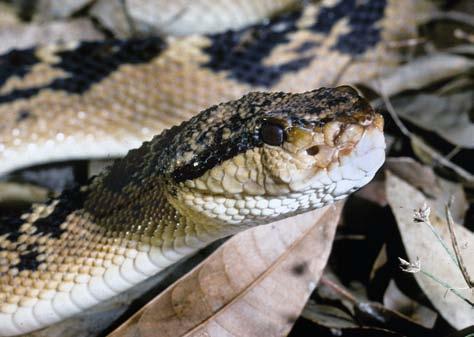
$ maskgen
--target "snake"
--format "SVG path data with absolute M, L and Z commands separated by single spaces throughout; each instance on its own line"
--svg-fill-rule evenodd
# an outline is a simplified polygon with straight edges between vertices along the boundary
M 64 191 L 59 197 L 37 204 L 20 216 L 0 219 L 0 336 L 13 336 L 43 328 L 88 309 L 134 286 L 215 240 L 257 225 L 263 225 L 326 205 L 343 198 L 369 182 L 384 161 L 383 119 L 354 88 L 340 83 L 365 83 L 389 71 L 403 60 L 389 42 L 413 35 L 415 25 L 413 1 L 366 0 L 340 0 L 309 4 L 297 10 L 245 28 L 209 34 L 196 34 L 184 37 L 162 37 L 59 44 L 8 52 L 0 57 L 0 175 L 16 169 L 46 162 L 86 158 L 123 157 L 85 185 Z

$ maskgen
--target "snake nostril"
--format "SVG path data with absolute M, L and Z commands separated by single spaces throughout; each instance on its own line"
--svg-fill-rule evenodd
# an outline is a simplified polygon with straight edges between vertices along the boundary
M 308 155 L 312 155 L 313 156 L 318 154 L 319 152 L 319 146 L 315 145 L 307 149 L 306 150 L 306 151 Z

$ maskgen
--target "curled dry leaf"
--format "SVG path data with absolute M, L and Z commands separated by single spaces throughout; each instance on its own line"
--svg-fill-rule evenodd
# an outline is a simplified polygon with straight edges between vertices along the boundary
M 319 279 L 329 254 L 342 205 L 328 207 L 277 222 L 273 224 L 259 227 L 240 233 L 223 245 L 201 264 L 145 306 L 114 332 L 109 336 L 140 337 L 167 336 L 285 336 L 300 313 Z
M 131 37 L 134 32 L 134 26 L 127 13 L 125 0 L 96 0 L 90 10 L 90 15 L 104 27 L 113 33 L 115 37 L 124 38 Z
M 445 139 L 453 144 L 470 149 L 474 148 L 474 123 L 470 122 L 469 113 L 474 107 L 474 92 L 470 91 L 444 96 L 440 96 L 427 94 L 409 95 L 391 99 L 391 102 L 397 112 L 403 117 L 420 127 L 435 132 Z
M 443 247 L 442 243 L 438 240 L 433 232 L 426 223 L 414 221 L 413 211 L 424 207 L 425 203 L 431 208 L 430 221 L 433 227 L 443 241 L 452 251 L 447 223 L 444 214 L 444 207 L 439 207 L 438 194 L 428 197 L 405 181 L 398 177 L 388 172 L 386 185 L 388 201 L 395 216 L 407 254 L 412 263 L 419 259 L 422 272 L 414 274 L 415 279 L 441 315 L 455 328 L 460 329 L 474 324 L 474 308 L 447 289 L 442 285 L 426 275 L 427 272 L 452 288 L 470 301 L 474 301 L 474 293 L 468 289 L 461 272 L 457 265 Z M 466 267 L 470 275 L 474 275 L 474 234 L 462 226 L 455 224 L 454 229 L 460 245 Z
M 65 23 L 60 21 L 37 24 L 23 24 L 7 25 L 0 28 L 0 54 L 6 53 L 12 49 L 19 49 L 28 48 L 39 45 L 51 44 L 60 41 L 72 41 L 95 40 L 101 39 L 105 36 L 95 28 L 91 20 L 83 18 L 71 20 Z
M 236 30 L 269 18 L 278 13 L 297 5 L 300 1 L 294 0 L 258 0 L 258 6 L 252 6 L 253 0 L 227 1 L 203 0 L 176 0 L 172 1 L 166 0 L 125 0 L 125 4 L 130 18 L 139 32 L 146 33 L 184 36 L 182 35 L 213 33 L 222 32 L 231 29 Z

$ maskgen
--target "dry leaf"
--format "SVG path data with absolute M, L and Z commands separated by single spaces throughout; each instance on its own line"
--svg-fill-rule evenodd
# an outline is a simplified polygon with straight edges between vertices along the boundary
M 328 258 L 342 205 L 328 207 L 271 224 L 242 232 L 227 242 L 217 250 L 205 261 L 144 307 L 110 335 L 131 337 L 172 336 L 285 336 L 303 308 L 308 297 L 316 285 Z
M 451 259 L 426 223 L 413 221 L 414 210 L 423 208 L 427 204 L 431 209 L 430 219 L 433 226 L 445 243 L 450 247 L 450 237 L 444 213 L 444 209 L 440 209 L 439 202 L 435 202 L 439 195 L 431 196 L 435 199 L 428 198 L 421 192 L 403 180 L 387 171 L 387 194 L 388 200 L 397 221 L 398 225 L 407 254 L 411 262 L 415 262 L 419 259 L 422 270 L 433 275 L 439 280 L 448 284 L 468 299 L 474 300 L 474 293 L 468 289 L 464 279 L 458 267 Z M 414 274 L 416 280 L 422 289 L 442 316 L 452 325 L 458 329 L 474 324 L 474 308 L 423 273 L 419 272 Z M 455 224 L 455 231 L 460 244 L 462 254 L 469 274 L 474 276 L 474 234 L 462 226 Z
M 357 282 L 352 281 L 349 288 L 345 287 L 332 272 L 325 271 L 323 278 L 321 282 L 312 298 L 317 298 L 318 304 L 310 300 L 306 306 L 301 317 L 314 323 L 317 325 L 340 331 L 340 335 L 353 335 L 347 331 L 355 327 L 378 327 L 408 336 L 426 336 L 429 330 L 404 313 L 392 310 L 376 302 L 369 301 L 365 292 L 366 288 Z M 364 333 L 353 334 L 361 337 Z
M 453 144 L 470 149 L 474 148 L 474 123 L 470 122 L 469 113 L 474 107 L 474 92 L 470 91 L 444 96 L 424 94 L 412 95 L 408 95 L 391 99 L 391 102 L 398 114 L 420 127 L 435 132 L 445 139 Z
M 318 325 L 328 327 L 334 329 L 339 329 L 354 328 L 358 327 L 358 323 L 354 321 L 354 317 L 351 316 L 348 311 L 334 305 L 330 305 L 320 304 L 310 299 L 305 307 L 302 316 L 306 319 L 310 320 Z
M 19 24 L 2 26 L 0 30 L 0 53 L 5 53 L 12 49 L 20 49 L 29 48 L 38 45 L 45 44 L 49 44 L 60 41 L 73 41 L 94 40 L 103 39 L 103 34 L 95 28 L 91 20 L 83 18 L 71 20 L 68 22 L 55 21 L 41 24 Z
M 355 193 L 356 196 L 364 199 L 374 203 L 384 208 L 387 204 L 385 193 L 384 180 L 376 178 Z
M 422 88 L 427 85 L 467 72 L 474 67 L 474 62 L 468 58 L 461 56 L 444 53 L 439 53 L 418 58 L 411 62 L 397 68 L 388 76 L 374 80 L 368 85 L 376 91 L 381 92 L 388 97 L 406 90 L 413 90 Z
M 457 165 L 448 159 L 443 155 L 430 146 L 421 138 L 412 134 L 410 137 L 411 146 L 415 154 L 422 162 L 431 166 L 435 166 L 444 168 L 448 169 L 455 174 L 458 178 L 465 186 L 470 188 L 474 188 L 474 175 L 469 172 L 463 168 Z
M 125 5 L 130 20 L 132 20 L 137 30 L 142 33 L 182 36 L 197 34 L 215 33 L 224 32 L 231 29 L 236 30 L 268 19 L 281 12 L 286 11 L 298 6 L 299 0 L 258 0 L 258 6 L 252 4 L 253 0 L 226 1 L 204 0 L 176 0 L 172 1 L 166 0 L 127 0 Z
M 91 0 L 38 0 L 36 6 L 36 18 L 40 21 L 46 21 L 60 18 L 62 19 L 67 18 L 73 15 L 88 5 L 93 1 Z
M 437 316 L 437 313 L 431 309 L 415 301 L 404 294 L 397 286 L 393 279 L 391 280 L 383 298 L 383 304 L 387 309 L 398 312 L 408 317 L 415 322 L 429 329 L 433 328 L 435 324 Z
M 451 205 L 451 212 L 455 221 L 459 223 L 463 222 L 464 216 L 469 206 L 465 195 L 464 190 L 460 184 L 452 183 L 436 176 L 431 168 L 423 165 L 408 157 L 401 157 L 399 158 L 388 158 L 385 165 L 388 170 L 404 180 L 414 187 L 422 191 L 435 205 L 435 208 L 443 211 L 438 215 L 444 217 L 444 208 L 446 204 L 450 202 L 453 197 L 455 202 Z

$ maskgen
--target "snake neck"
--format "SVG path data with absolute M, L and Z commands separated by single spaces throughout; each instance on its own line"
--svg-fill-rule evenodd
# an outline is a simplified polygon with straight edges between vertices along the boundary
M 111 191 L 102 177 L 85 189 L 87 194 L 81 213 L 83 217 L 87 218 L 96 229 L 91 229 L 92 233 L 98 230 L 98 234 L 104 237 L 113 237 L 127 245 L 148 245 L 165 250 L 169 248 L 187 250 L 202 247 L 215 240 L 234 233 L 223 224 L 197 214 L 190 214 L 178 204 L 173 196 L 172 186 L 159 176 L 143 177 L 141 184 L 128 184 L 122 191 Z

